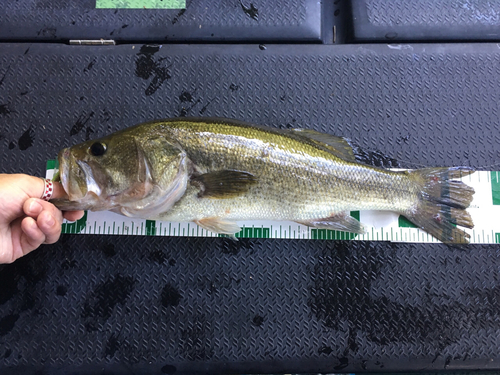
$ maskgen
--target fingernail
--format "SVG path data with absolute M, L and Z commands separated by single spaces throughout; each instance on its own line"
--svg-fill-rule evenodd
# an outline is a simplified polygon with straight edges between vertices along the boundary
M 53 217 L 51 216 L 53 215 L 47 215 L 46 224 L 51 227 L 55 224 L 55 221 Z
M 41 211 L 42 209 L 42 208 L 41 204 L 36 201 L 32 201 L 29 207 L 29 211 L 32 213 L 36 213 Z

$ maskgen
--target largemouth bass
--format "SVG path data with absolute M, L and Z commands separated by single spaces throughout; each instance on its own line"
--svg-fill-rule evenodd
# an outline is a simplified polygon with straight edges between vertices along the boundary
M 474 189 L 455 179 L 474 172 L 466 167 L 428 168 L 396 172 L 362 164 L 356 161 L 355 152 L 348 139 L 301 129 L 283 130 L 260 127 L 228 119 L 191 119 L 182 118 L 150 122 L 131 127 L 102 138 L 85 142 L 62 150 L 59 154 L 60 178 L 69 199 L 52 201 L 63 210 L 110 210 L 127 216 L 155 220 L 178 221 L 191 221 L 208 230 L 231 235 L 240 231 L 237 221 L 248 220 L 278 220 L 294 221 L 312 227 L 363 233 L 363 225 L 348 214 L 354 210 L 389 210 L 403 215 L 416 225 L 445 243 L 467 243 L 470 236 L 457 226 L 472 228 L 474 223 L 466 210 L 472 200 Z

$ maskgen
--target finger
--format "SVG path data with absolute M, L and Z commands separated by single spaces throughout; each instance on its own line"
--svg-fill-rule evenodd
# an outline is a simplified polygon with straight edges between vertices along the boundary
M 65 198 L 69 197 L 68 196 L 65 191 L 62 184 L 59 182 L 52 182 L 53 184 L 53 193 L 51 199 Z
M 37 218 L 39 214 L 43 211 L 42 201 L 39 199 L 33 198 L 29 198 L 31 199 L 26 200 L 23 205 L 23 210 L 25 214 L 35 219 Z
M 64 189 L 62 184 L 60 182 L 56 182 L 52 181 L 53 185 L 53 193 L 51 199 L 57 199 L 68 198 L 68 196 Z M 80 219 L 84 216 L 84 212 L 83 210 L 80 210 L 76 211 L 63 211 L 63 217 L 68 220 L 71 221 L 75 221 Z M 45 187 L 45 182 L 44 185 Z
M 42 196 L 45 189 L 45 183 L 44 179 L 31 176 L 23 175 L 28 180 L 29 184 L 27 184 L 39 192 L 30 191 L 30 194 L 33 198 L 26 201 L 24 205 L 24 212 L 35 219 L 43 210 L 47 210 L 52 213 L 57 220 L 59 215 L 58 210 L 54 205 L 38 198 Z M 52 199 L 57 198 L 67 198 L 67 195 L 61 183 L 57 182 L 53 182 L 53 192 Z M 70 221 L 75 221 L 81 219 L 85 211 L 79 210 L 77 211 L 67 211 L 63 212 L 64 218 Z
M 38 228 L 43 232 L 46 237 L 45 242 L 50 244 L 56 242 L 60 237 L 63 218 L 62 212 L 57 209 L 53 204 L 39 199 L 31 198 L 25 202 L 23 207 L 25 214 L 36 220 Z
M 16 175 L 7 175 L 12 180 L 12 184 L 23 190 L 29 197 L 34 198 L 41 198 L 45 191 L 45 179 L 24 174 L 20 174 Z M 52 198 L 66 198 L 67 196 L 61 183 L 57 182 L 52 182 L 53 188 Z
M 24 202 L 23 209 L 26 215 L 31 217 L 37 219 L 38 215 L 45 211 L 49 212 L 55 220 L 62 222 L 62 214 L 60 210 L 55 207 L 52 203 L 39 199 L 34 198 L 30 198 Z
M 25 255 L 39 247 L 46 239 L 45 235 L 40 229 L 34 219 L 30 217 L 27 217 L 22 220 L 21 225 L 22 233 L 20 241 L 21 248 L 23 255 Z
M 38 227 L 43 233 L 45 235 L 45 239 L 44 243 L 49 244 L 55 243 L 59 238 L 61 233 L 62 215 L 59 215 L 58 219 L 53 216 L 50 212 L 46 211 L 42 211 L 36 220 L 36 223 Z
M 53 182 L 53 194 L 51 199 L 60 198 L 67 198 L 67 195 L 61 183 L 57 182 Z M 75 221 L 80 219 L 84 216 L 84 211 L 79 210 L 77 211 L 67 211 L 63 212 L 64 218 L 70 221 Z M 31 216 L 35 218 L 37 216 L 32 216 L 41 213 L 40 207 L 35 204 L 32 206 L 33 211 Z M 46 208 L 46 202 L 40 199 L 36 199 L 42 206 Z M 43 179 L 39 179 L 42 183 L 42 188 L 45 189 L 45 183 Z M 30 201 L 29 205 L 33 204 L 33 201 Z M 26 215 L 28 214 L 25 208 Z
M 67 211 L 63 212 L 63 217 L 67 220 L 71 221 L 75 221 L 81 219 L 84 215 L 85 212 L 80 210 L 81 211 Z
M 59 220 L 60 212 L 52 203 L 44 201 L 39 199 L 32 198 L 25 201 L 23 209 L 25 214 L 35 219 L 36 219 L 41 212 L 45 210 L 49 211 L 55 218 L 57 220 Z M 84 215 L 84 211 L 67 211 L 62 213 L 62 217 L 64 218 L 70 221 L 75 221 L 81 219 Z M 61 219 L 62 224 L 62 218 Z
M 67 195 L 64 189 L 62 183 L 58 182 L 51 181 L 53 190 L 52 194 L 50 199 L 67 198 Z M 44 178 L 39 178 L 40 182 L 39 181 L 38 185 L 40 188 L 40 194 L 37 196 L 32 196 L 36 198 L 41 198 L 43 195 L 45 191 L 46 187 L 46 182 Z

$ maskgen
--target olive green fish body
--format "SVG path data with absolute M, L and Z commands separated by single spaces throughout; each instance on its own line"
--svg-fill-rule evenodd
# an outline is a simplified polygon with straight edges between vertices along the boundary
M 407 174 L 388 171 L 342 160 L 323 148 L 295 134 L 252 127 L 242 124 L 227 124 L 215 122 L 178 121 L 162 127 L 169 138 L 176 139 L 202 174 L 220 170 L 233 170 L 250 172 L 259 183 L 252 185 L 246 193 L 234 198 L 224 199 L 203 199 L 198 197 L 199 189 L 192 187 L 171 211 L 162 214 L 157 218 L 164 220 L 187 221 L 198 220 L 204 217 L 221 217 L 232 220 L 247 220 L 258 219 L 304 221 L 326 218 L 345 211 L 366 209 L 403 211 L 417 199 L 417 191 L 411 191 L 411 183 Z
M 465 168 L 431 168 L 412 171 L 395 172 L 358 163 L 348 140 L 307 130 L 283 130 L 259 127 L 228 119 L 172 119 L 141 124 L 115 133 L 99 140 L 86 142 L 60 152 L 61 178 L 70 200 L 56 203 L 62 208 L 79 208 L 95 210 L 109 209 L 125 215 L 159 220 L 192 221 L 214 232 L 231 234 L 239 231 L 236 220 L 290 220 L 314 227 L 344 230 L 361 233 L 363 229 L 359 222 L 349 216 L 351 210 L 388 210 L 403 214 L 420 227 L 445 242 L 467 242 L 468 235 L 453 225 L 472 227 L 472 221 L 466 210 L 472 199 L 473 189 L 454 179 L 473 172 Z

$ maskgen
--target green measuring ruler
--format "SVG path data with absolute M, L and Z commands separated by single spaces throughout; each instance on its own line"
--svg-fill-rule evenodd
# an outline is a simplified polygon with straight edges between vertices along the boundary
M 366 233 L 361 235 L 331 230 L 310 228 L 293 222 L 253 221 L 238 222 L 242 230 L 235 236 L 239 238 L 268 238 L 334 240 L 362 240 L 429 243 L 439 243 L 434 237 L 417 228 L 405 218 L 393 212 L 365 211 L 354 211 L 350 213 L 365 226 Z M 110 212 L 86 212 L 83 218 L 74 223 L 64 222 L 62 228 L 63 233 L 86 234 L 142 235 L 159 236 L 219 237 L 219 235 L 206 230 L 192 223 L 153 221 L 126 217 Z M 461 179 L 475 190 L 474 200 L 468 210 L 474 220 L 475 228 L 471 230 L 465 229 L 471 236 L 471 243 L 481 244 L 494 243 L 500 243 L 500 185 L 500 172 L 480 171 Z M 55 159 L 47 162 L 47 178 L 52 178 L 56 163 Z

